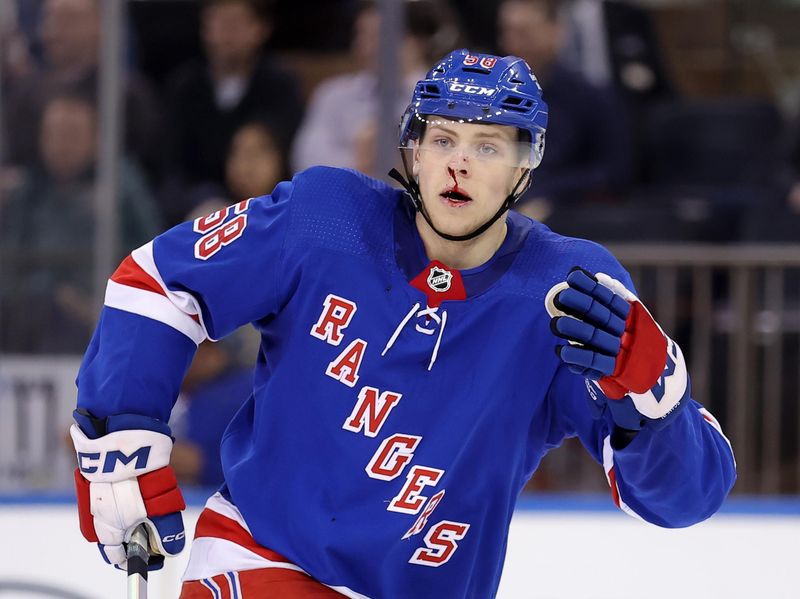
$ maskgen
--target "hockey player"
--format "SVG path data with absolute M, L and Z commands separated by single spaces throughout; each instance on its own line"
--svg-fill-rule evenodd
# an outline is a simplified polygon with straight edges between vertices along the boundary
M 172 443 L 167 420 L 196 345 L 252 322 L 263 337 L 251 396 L 230 424 L 220 447 L 226 484 L 210 498 L 197 525 L 181 597 L 446 599 L 494 597 L 499 584 L 511 517 L 518 495 L 546 452 L 575 435 L 605 470 L 615 503 L 629 514 L 664 527 L 686 527 L 716 512 L 736 478 L 731 448 L 713 417 L 692 399 L 684 357 L 636 297 L 630 276 L 605 249 L 588 241 L 566 238 L 508 209 L 524 190 L 543 153 L 547 111 L 538 83 L 524 60 L 459 51 L 449 54 L 418 83 L 401 125 L 400 142 L 406 168 L 405 193 L 352 171 L 314 167 L 277 186 L 271 195 L 247 200 L 168 231 L 128 256 L 109 280 L 104 310 L 78 376 L 79 398 L 72 433 L 79 460 L 76 478 L 82 532 L 112 565 L 124 564 L 124 546 L 136 524 L 147 523 L 154 566 L 183 549 L 182 499 L 168 462 Z

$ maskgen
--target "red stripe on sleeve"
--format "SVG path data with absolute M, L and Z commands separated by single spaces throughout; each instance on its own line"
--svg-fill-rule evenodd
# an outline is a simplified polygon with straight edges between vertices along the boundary
M 160 285 L 134 261 L 131 255 L 128 255 L 122 262 L 112 275 L 111 280 L 117 283 L 128 286 L 160 294 L 166 296 L 166 294 Z

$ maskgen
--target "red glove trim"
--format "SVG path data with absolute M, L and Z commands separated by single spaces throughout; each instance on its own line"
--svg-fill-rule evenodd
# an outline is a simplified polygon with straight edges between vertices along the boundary
M 611 399 L 620 399 L 630 392 L 643 393 L 652 388 L 663 374 L 667 359 L 667 339 L 651 316 L 640 302 L 633 301 L 625 326 L 625 330 L 621 338 L 621 345 L 612 375 L 600 379 L 599 384 L 605 395 Z
M 86 539 L 91 542 L 99 542 L 94 525 L 93 516 L 91 513 L 90 492 L 90 483 L 80 474 L 80 470 L 77 467 L 74 472 L 74 476 L 78 508 L 79 524 L 81 532 Z
M 141 475 L 137 479 L 146 510 L 147 516 L 160 516 L 182 511 L 186 506 L 180 490 L 177 485 L 177 480 L 171 466 L 167 466 L 160 469 Z

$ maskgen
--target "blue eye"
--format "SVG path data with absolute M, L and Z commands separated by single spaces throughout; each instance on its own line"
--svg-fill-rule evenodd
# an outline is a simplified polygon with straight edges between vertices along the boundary
M 448 148 L 452 146 L 452 142 L 448 138 L 442 137 L 438 137 L 433 140 L 434 145 L 440 148 Z
M 478 154 L 482 156 L 492 156 L 498 153 L 497 147 L 496 149 L 492 144 L 484 143 L 479 145 L 478 150 Z

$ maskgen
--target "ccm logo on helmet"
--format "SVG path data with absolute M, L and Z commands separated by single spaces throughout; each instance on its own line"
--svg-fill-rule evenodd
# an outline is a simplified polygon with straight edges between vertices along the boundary
M 449 90 L 453 92 L 462 92 L 482 96 L 491 96 L 495 93 L 495 89 L 480 86 L 458 83 L 451 83 L 449 86 Z

